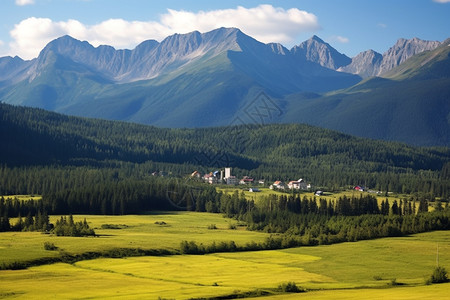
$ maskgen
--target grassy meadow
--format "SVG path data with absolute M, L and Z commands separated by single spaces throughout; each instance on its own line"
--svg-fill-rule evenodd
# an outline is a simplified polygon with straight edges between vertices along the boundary
M 103 258 L 80 261 L 72 264 L 60 263 L 33 267 L 23 270 L 0 270 L 0 299 L 83 299 L 183 299 L 216 297 L 230 295 L 253 296 L 261 295 L 266 299 L 378 299 L 382 297 L 392 299 L 445 299 L 450 293 L 450 284 L 424 285 L 436 264 L 437 248 L 439 244 L 439 264 L 450 270 L 450 231 L 438 231 L 409 236 L 312 247 L 303 247 L 269 251 L 218 253 L 203 255 L 185 255 L 130 257 L 117 259 Z M 49 241 L 68 252 L 75 253 L 119 247 L 178 249 L 181 240 L 192 240 L 206 244 L 216 241 L 234 240 L 238 245 L 253 241 L 263 241 L 268 234 L 247 231 L 240 227 L 236 230 L 229 229 L 229 223 L 234 221 L 215 214 L 185 212 L 171 213 L 124 216 L 75 216 L 75 221 L 85 218 L 100 236 L 83 238 L 61 237 L 33 232 L 0 233 L 0 259 L 4 261 L 56 255 L 59 251 L 46 251 L 43 247 L 44 241 Z M 277 290 L 278 284 L 293 282 L 308 290 L 305 294 L 281 294 Z M 120 225 L 121 229 L 101 229 L 103 224 Z M 215 224 L 218 229 L 207 229 L 210 224 Z
M 334 193 L 328 192 L 324 192 L 324 194 L 320 196 L 314 196 L 315 191 L 302 191 L 300 195 L 301 199 L 305 196 L 311 198 L 316 197 L 317 201 L 321 198 L 325 199 L 328 201 L 335 201 L 341 197 L 360 197 L 360 195 L 365 195 L 369 194 L 375 196 L 378 201 L 379 206 L 383 200 L 388 199 L 391 204 L 396 200 L 398 202 L 404 198 L 408 199 L 411 195 L 406 195 L 389 193 L 387 198 L 384 193 L 375 194 L 377 193 L 360 192 L 355 190 L 345 190 L 347 191 L 335 192 Z M 272 194 L 279 195 L 290 195 L 289 190 L 285 192 L 274 190 L 267 188 L 259 188 L 261 192 L 249 192 L 249 187 L 243 186 L 239 188 L 233 187 L 221 187 L 216 190 L 231 194 L 238 189 L 239 192 L 244 191 L 247 200 L 254 200 L 256 203 L 260 201 L 264 198 Z M 417 209 L 420 203 L 417 200 L 416 207 Z
M 8 195 L 4 196 L 1 196 L 6 200 L 10 199 L 11 200 L 16 199 L 20 201 L 26 201 L 30 200 L 37 201 L 42 199 L 42 196 L 40 195 Z
M 74 215 L 74 222 L 81 221 L 86 218 L 90 227 L 94 229 L 98 237 L 61 237 L 34 232 L 0 232 L 0 263 L 36 259 L 42 257 L 50 257 L 59 255 L 59 251 L 46 251 L 43 247 L 44 243 L 48 241 L 54 244 L 60 249 L 72 254 L 77 254 L 90 251 L 100 251 L 115 248 L 130 248 L 178 250 L 182 240 L 194 241 L 198 244 L 210 245 L 212 242 L 233 241 L 238 245 L 244 245 L 250 241 L 263 242 L 269 235 L 261 232 L 247 231 L 244 227 L 236 226 L 235 230 L 229 229 L 230 224 L 238 225 L 236 220 L 225 218 L 218 214 L 214 214 L 190 212 L 162 212 L 143 215 L 108 216 L 92 215 Z M 101 229 L 104 224 L 114 225 L 122 229 Z M 51 216 L 50 220 L 53 224 L 61 216 Z M 207 229 L 211 225 L 215 225 L 217 229 Z M 11 219 L 11 223 L 15 223 L 16 219 Z

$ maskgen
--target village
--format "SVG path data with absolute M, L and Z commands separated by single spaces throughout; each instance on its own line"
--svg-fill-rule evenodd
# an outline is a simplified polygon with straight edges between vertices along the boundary
M 203 175 L 197 170 L 191 173 L 189 177 L 208 184 L 215 185 L 224 185 L 248 187 L 248 192 L 261 192 L 261 188 L 269 188 L 270 190 L 281 191 L 307 191 L 311 192 L 313 189 L 313 185 L 305 180 L 301 178 L 287 182 L 277 180 L 270 184 L 263 179 L 257 180 L 249 176 L 244 176 L 240 179 L 236 176 L 232 174 L 232 167 L 227 167 L 222 169 L 203 174 Z M 378 195 L 384 193 L 378 190 L 373 190 L 361 185 L 351 186 L 350 190 L 369 193 Z M 159 176 L 163 177 L 170 176 L 170 173 L 162 171 L 156 171 L 151 174 L 153 176 Z M 321 196 L 325 194 L 322 190 L 317 189 L 313 192 L 315 196 Z M 392 192 L 388 192 L 387 194 L 392 194 Z
M 228 167 L 221 170 L 217 170 L 213 172 L 207 173 L 202 175 L 199 171 L 194 171 L 191 175 L 192 178 L 197 178 L 204 181 L 205 183 L 214 184 L 237 185 L 245 185 L 249 186 L 249 192 L 259 192 L 260 190 L 257 186 L 265 186 L 266 183 L 265 180 L 256 180 L 249 176 L 244 176 L 240 179 L 233 175 L 232 174 L 232 168 Z M 269 187 L 272 190 L 312 190 L 312 185 L 301 178 L 297 180 L 292 180 L 287 183 L 278 180 L 272 183 Z

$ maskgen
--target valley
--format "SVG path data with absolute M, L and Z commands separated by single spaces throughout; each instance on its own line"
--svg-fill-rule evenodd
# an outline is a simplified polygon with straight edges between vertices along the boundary
M 406 299 L 446 299 L 450 290 L 450 147 L 450 39 L 440 41 L 400 38 L 382 54 L 370 49 L 349 57 L 315 34 L 307 40 L 287 47 L 278 42 L 262 42 L 234 26 L 173 34 L 170 28 L 159 41 L 141 38 L 132 49 L 121 49 L 72 37 L 80 30 L 104 31 L 73 20 L 59 23 L 53 33 L 65 33 L 42 44 L 41 53 L 31 60 L 8 56 L 0 57 L 0 272 L 0 299 Z M 258 17 L 248 24 L 259 24 L 259 18 L 268 12 L 277 18 L 268 28 L 292 18 L 307 18 L 315 32 L 321 29 L 314 15 L 294 9 L 285 10 L 266 3 L 250 10 L 240 6 L 232 12 L 238 14 L 259 11 Z M 131 22 L 109 19 L 110 36 L 119 23 L 131 28 L 152 28 L 157 23 Z M 56 26 L 50 19 L 32 18 L 14 27 L 10 36 L 17 39 L 21 27 L 31 22 Z M 326 38 L 342 47 L 351 40 L 339 35 Z M 15 0 L 16 6 L 35 5 L 35 0 Z M 158 30 L 165 26 L 174 10 L 169 10 Z M 94 1 L 79 1 L 78 5 L 94 5 Z M 380 22 L 376 27 L 380 32 L 388 26 Z M 195 16 L 201 19 L 210 13 L 203 11 Z M 65 30 L 74 24 L 78 26 L 76 31 Z M 433 1 L 433 5 L 446 5 L 441 1 Z M 195 15 L 183 10 L 183 17 Z M 0 39 L 0 50 L 7 45 Z
M 217 253 L 202 255 L 172 255 L 118 258 L 102 258 L 78 261 L 72 264 L 62 263 L 32 267 L 24 270 L 0 271 L 0 284 L 1 296 L 19 299 L 32 297 L 73 298 L 73 289 L 77 289 L 76 298 L 115 298 L 138 299 L 145 297 L 154 299 L 161 298 L 189 299 L 222 297 L 236 295 L 266 299 L 289 298 L 325 299 L 331 296 L 338 299 L 352 297 L 394 297 L 398 299 L 414 299 L 441 298 L 447 295 L 449 283 L 438 285 L 426 285 L 425 281 L 430 275 L 436 263 L 436 246 L 439 245 L 439 260 L 442 265 L 449 265 L 450 236 L 447 230 L 430 233 L 340 244 L 266 251 Z M 40 249 L 36 255 L 41 256 L 61 251 L 72 253 L 117 247 L 165 248 L 171 251 L 179 249 L 179 243 L 188 236 L 199 243 L 205 243 L 235 240 L 236 244 L 263 241 L 270 234 L 228 229 L 228 224 L 236 221 L 214 214 L 184 212 L 172 213 L 159 212 L 148 215 L 130 216 L 73 216 L 77 220 L 86 217 L 99 236 L 82 238 L 60 237 L 33 232 L 0 233 L 2 262 L 8 257 L 18 257 L 18 253 L 25 253 L 30 249 Z M 278 290 L 278 285 L 294 281 L 298 287 L 304 288 L 306 292 L 298 294 L 288 294 Z M 50 241 L 60 248 L 56 251 L 43 250 L 43 241 Z M 127 225 L 120 229 L 101 229 L 104 224 Z M 210 223 L 217 224 L 218 229 L 212 230 L 207 228 Z M 154 223 L 163 221 L 167 224 L 162 226 Z M 391 285 L 394 279 L 397 285 Z

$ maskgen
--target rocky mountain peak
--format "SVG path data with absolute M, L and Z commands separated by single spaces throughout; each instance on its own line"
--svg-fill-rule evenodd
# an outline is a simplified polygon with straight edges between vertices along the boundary
M 381 64 L 378 73 L 374 75 L 380 75 L 388 71 L 401 64 L 409 58 L 421 52 L 426 51 L 433 50 L 441 44 L 439 41 L 430 41 L 422 40 L 418 38 L 409 39 L 400 38 L 393 47 L 392 47 L 383 54 L 383 60 Z
M 49 52 L 53 52 L 57 54 L 60 54 L 64 56 L 73 57 L 83 57 L 94 50 L 94 47 L 86 41 L 83 42 L 65 34 L 64 36 L 58 38 L 48 43 L 40 53 L 38 57 L 42 57 L 47 56 Z
M 35 64 L 30 67 L 30 78 L 35 78 L 37 74 L 31 75 L 44 69 L 46 65 L 56 62 L 57 56 L 78 63 L 115 81 L 124 82 L 153 78 L 166 70 L 172 70 L 211 51 L 216 54 L 230 49 L 239 50 L 238 38 L 245 40 L 244 35 L 238 28 L 220 28 L 204 34 L 196 31 L 185 34 L 174 34 L 159 42 L 152 40 L 144 41 L 132 50 L 117 50 L 110 46 L 103 46 L 95 47 L 85 41 L 80 41 L 67 35 L 63 36 L 52 41 L 42 50 Z
M 316 35 L 314 35 L 306 42 L 314 42 L 314 41 L 322 44 L 326 44 L 323 40 Z
M 387 51 L 382 55 L 372 50 L 365 51 L 359 54 L 352 59 L 340 53 L 329 44 L 316 35 L 289 50 L 277 43 L 264 44 L 245 34 L 237 28 L 226 28 L 222 27 L 205 33 L 195 31 L 184 34 L 175 34 L 166 38 L 160 42 L 153 40 L 144 41 L 132 50 L 117 50 L 110 46 L 103 46 L 95 47 L 85 41 L 80 41 L 67 35 L 58 38 L 49 43 L 41 52 L 38 58 L 32 61 L 22 61 L 3 58 L 0 62 L 0 70 L 5 70 L 0 78 L 6 79 L 15 76 L 21 80 L 27 76 L 34 78 L 39 71 L 45 69 L 46 65 L 54 63 L 59 56 L 61 64 L 72 61 L 113 81 L 122 82 L 128 82 L 153 78 L 162 74 L 169 72 L 207 55 L 211 57 L 227 51 L 244 52 L 252 56 L 267 59 L 274 54 L 292 58 L 295 63 L 303 66 L 305 62 L 321 67 L 359 75 L 363 77 L 379 76 L 399 65 L 412 56 L 421 52 L 434 49 L 442 43 L 435 41 L 425 41 L 416 37 L 409 40 L 401 38 Z M 21 73 L 20 78 L 15 75 Z M 22 72 L 27 68 L 27 72 Z
M 285 54 L 289 53 L 289 50 L 285 48 L 285 47 L 278 43 L 271 43 L 269 44 L 268 44 L 274 53 L 282 55 L 287 55 Z
M 365 51 L 352 58 L 351 62 L 349 65 L 339 68 L 338 71 L 347 72 L 360 75 L 365 78 L 373 76 L 378 76 L 383 75 L 404 62 L 411 57 L 424 51 L 432 50 L 438 47 L 441 43 L 437 41 L 425 41 L 416 37 L 408 40 L 403 38 L 398 39 L 396 43 L 382 55 L 372 50 Z
M 9 84 L 20 81 L 21 76 L 17 77 L 17 75 L 21 73 L 28 65 L 30 61 L 25 61 L 21 59 L 21 58 L 17 56 L 13 57 L 8 56 L 6 57 L 0 57 L 0 87 L 3 85 Z M 13 79 L 11 83 L 10 79 Z
M 306 60 L 319 64 L 324 67 L 335 70 L 343 66 L 347 65 L 351 63 L 351 59 L 345 55 L 340 53 L 330 45 L 315 35 L 313 37 L 297 46 L 293 47 L 291 51 L 294 55 L 306 57 Z
M 381 54 L 373 50 L 368 50 L 358 54 L 358 55 L 352 58 L 352 62 L 348 65 L 339 68 L 338 71 L 350 73 L 359 75 L 365 78 L 372 76 L 378 73 L 380 64 L 381 64 L 383 57 Z

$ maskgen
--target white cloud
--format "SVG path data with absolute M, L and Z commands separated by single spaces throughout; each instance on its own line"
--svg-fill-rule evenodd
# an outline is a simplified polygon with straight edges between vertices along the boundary
M 376 25 L 380 28 L 385 29 L 388 27 L 387 24 L 383 23 L 379 23 Z
M 187 32 L 197 30 L 203 32 L 211 30 L 218 27 L 234 27 L 239 28 L 256 39 L 263 42 L 273 42 L 288 43 L 295 39 L 296 36 L 304 32 L 314 31 L 320 28 L 317 17 L 313 14 L 294 8 L 286 10 L 282 8 L 276 8 L 270 5 L 260 5 L 254 8 L 246 8 L 239 6 L 235 9 L 229 9 L 195 13 L 183 11 L 168 10 L 167 14 L 162 15 L 161 19 L 161 23 L 173 32 Z
M 62 27 L 61 29 L 61 24 L 53 22 L 52 20 L 45 18 L 36 18 L 32 17 L 24 20 L 15 25 L 14 29 L 10 33 L 13 40 L 10 45 L 11 56 L 18 55 L 23 58 L 27 59 L 35 57 L 38 53 L 48 42 L 56 37 L 66 34 L 65 33 Z
M 439 3 L 450 3 L 450 0 L 433 0 L 434 2 Z
M 50 41 L 62 35 L 67 34 L 81 40 L 86 40 L 95 46 L 106 44 L 119 48 L 133 48 L 139 43 L 148 39 L 160 40 L 174 33 L 187 33 L 195 30 L 206 32 L 219 27 L 235 27 L 262 42 L 271 42 L 288 43 L 293 42 L 298 35 L 305 32 L 312 32 L 320 29 L 317 17 L 313 14 L 294 8 L 289 9 L 277 8 L 270 5 L 260 5 L 253 8 L 246 8 L 239 6 L 234 9 L 192 12 L 168 9 L 166 13 L 161 15 L 159 21 L 129 21 L 121 19 L 110 19 L 94 25 L 87 25 L 75 20 L 56 22 L 50 19 L 33 17 L 20 21 L 10 33 L 13 40 L 10 44 L 10 52 L 23 58 L 28 59 L 36 57 L 41 49 Z
M 348 43 L 349 41 L 349 39 L 345 37 L 341 36 L 333 36 L 332 35 L 331 40 L 339 43 Z
M 35 1 L 33 0 L 15 0 L 15 4 L 19 6 L 22 6 L 34 4 Z

